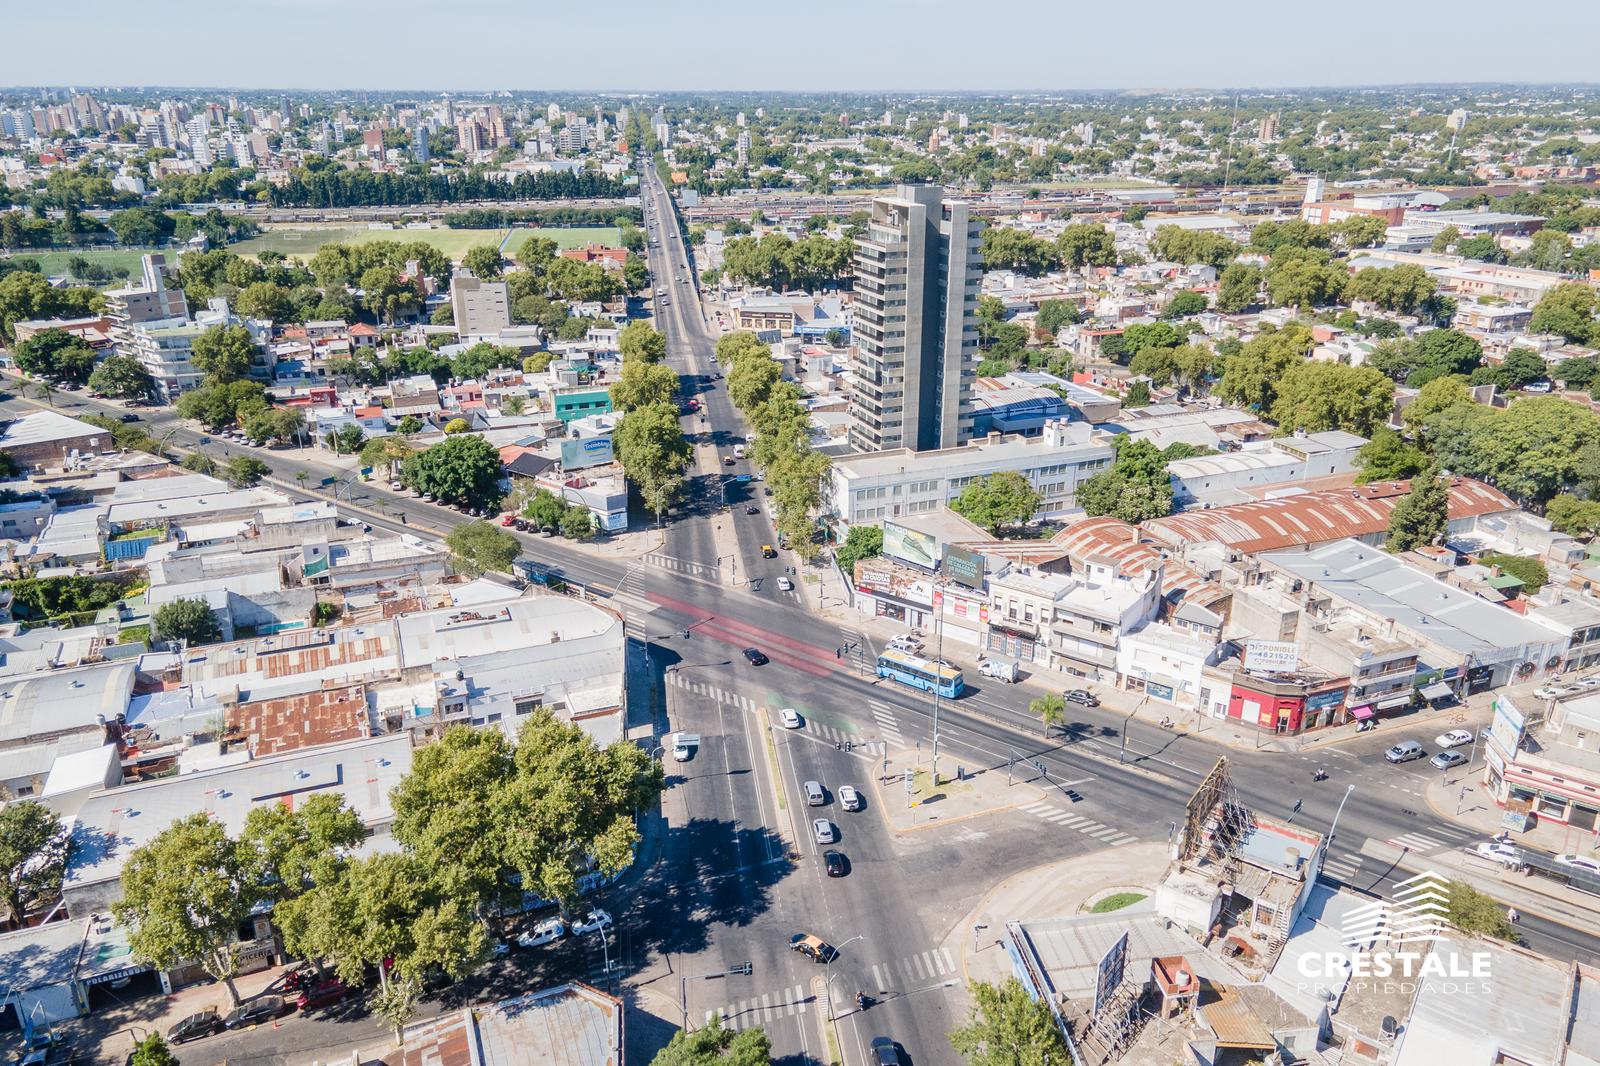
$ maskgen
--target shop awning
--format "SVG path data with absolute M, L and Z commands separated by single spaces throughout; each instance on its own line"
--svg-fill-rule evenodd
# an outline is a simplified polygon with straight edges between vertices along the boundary
M 1365 720 L 1374 717 L 1374 709 L 1369 705 L 1359 705 L 1349 709 L 1351 716 L 1359 720 Z
M 1456 694 L 1448 685 L 1442 682 L 1436 682 L 1421 689 L 1422 696 L 1429 700 L 1437 700 L 1453 698 Z
M 1412 698 L 1411 694 L 1407 694 L 1391 697 L 1380 701 L 1375 704 L 1375 708 L 1379 710 L 1399 708 L 1407 705 L 1411 702 Z

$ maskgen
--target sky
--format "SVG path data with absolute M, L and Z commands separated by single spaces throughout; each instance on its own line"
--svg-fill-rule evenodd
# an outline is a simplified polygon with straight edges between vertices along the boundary
M 904 91 L 1237 88 L 1473 82 L 1563 83 L 1600 80 L 1593 44 L 1600 36 L 1600 4 L 1592 0 L 1548 0 L 1523 6 L 1491 0 L 1352 0 L 1211 0 L 1037 0 L 1025 3 L 968 0 L 420 0 L 8 0 L 0 85 L 170 85 L 276 89 Z

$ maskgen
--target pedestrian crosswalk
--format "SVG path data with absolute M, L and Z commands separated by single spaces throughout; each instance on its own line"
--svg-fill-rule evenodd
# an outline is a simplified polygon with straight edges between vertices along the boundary
M 659 554 L 651 554 L 643 557 L 645 563 L 650 566 L 675 572 L 713 580 L 719 577 L 720 571 L 716 566 Z
M 896 719 L 887 706 L 879 701 L 869 699 L 867 703 L 872 716 L 881 734 L 891 748 L 904 748 L 904 741 Z
M 754 711 L 758 705 L 756 701 L 747 696 L 689 676 L 680 671 L 673 671 L 665 675 L 668 684 L 680 688 L 693 695 L 712 699 L 747 712 Z
M 1042 819 L 1089 836 L 1109 846 L 1115 846 L 1136 842 L 1138 838 L 1093 820 L 1047 803 L 1037 802 L 1021 806 L 1022 811 Z
M 782 1018 L 806 1013 L 813 999 L 801 983 L 774 993 L 765 993 L 729 1003 L 719 1009 L 707 1011 L 704 1018 L 709 1025 L 714 1017 L 720 1017 L 723 1027 L 735 1031 L 745 1028 L 759 1026 Z
M 870 968 L 875 990 L 878 994 L 895 990 L 904 990 L 956 972 L 955 962 L 948 948 L 938 948 L 911 955 L 894 962 L 875 964 Z
M 1353 883 L 1360 872 L 1364 856 L 1358 853 L 1342 853 L 1340 854 L 1330 854 L 1323 860 L 1322 875 L 1346 884 Z
M 1430 852 L 1438 848 L 1445 846 L 1446 842 L 1420 833 L 1411 833 L 1387 839 L 1385 843 L 1403 850 L 1414 852 Z

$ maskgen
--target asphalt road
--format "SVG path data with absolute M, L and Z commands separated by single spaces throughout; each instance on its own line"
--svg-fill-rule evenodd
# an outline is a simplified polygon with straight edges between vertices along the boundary
M 835 657 L 835 649 L 863 632 L 816 616 L 774 583 L 793 558 L 761 559 L 760 546 L 774 540 L 758 482 L 745 483 L 731 514 L 735 555 L 719 559 L 710 519 L 724 504 L 725 476 L 752 472 L 742 461 L 691 482 L 688 501 L 662 526 L 660 548 L 638 561 L 605 558 L 552 540 L 522 536 L 527 555 L 603 595 L 613 594 L 648 653 L 647 673 L 659 690 L 680 687 L 667 728 L 697 731 L 704 742 L 692 762 L 669 765 L 669 831 L 657 866 L 616 906 L 615 962 L 655 1015 L 676 1024 L 680 995 L 692 1025 L 714 1010 L 769 1030 L 778 1060 L 799 1063 L 816 1057 L 821 1037 L 811 979 L 830 976 L 842 1010 L 858 988 L 880 997 L 869 1011 L 840 1020 L 847 1063 L 864 1066 L 864 1041 L 883 1032 L 901 1041 L 919 1065 L 957 1062 L 944 1034 L 959 1021 L 962 999 L 936 949 L 979 893 L 1011 872 L 1104 845 L 1018 813 L 990 818 L 982 831 L 893 836 L 876 805 L 848 815 L 831 799 L 839 783 L 865 784 L 880 767 L 833 744 L 840 737 L 926 749 L 933 739 L 929 697 L 871 676 L 871 641 L 857 660 Z M 1026 691 L 990 682 L 939 709 L 943 768 L 1041 764 L 1055 804 L 1138 840 L 1162 840 L 1217 757 L 1228 756 L 1240 799 L 1263 812 L 1326 831 L 1343 801 L 1328 872 L 1355 887 L 1381 892 L 1409 873 L 1402 865 L 1482 838 L 1433 813 L 1421 796 L 1428 765 L 1388 766 L 1379 752 L 1399 737 L 1425 734 L 1400 722 L 1313 756 L 1234 752 L 1200 734 L 1182 736 L 1110 711 L 1070 705 L 1065 727 L 1047 740 L 1026 712 Z M 646 227 L 661 243 L 649 250 L 656 285 L 669 291 L 653 310 L 687 394 L 701 397 L 706 418 L 685 417 L 685 431 L 728 454 L 746 431 L 713 370 L 714 335 L 700 312 L 694 267 L 675 224 Z M 210 442 L 166 410 L 141 411 L 144 428 L 182 448 L 203 448 L 219 459 L 244 450 L 267 461 L 278 484 L 297 496 L 323 495 L 320 477 L 341 473 L 311 457 Z M 341 481 L 332 491 L 375 527 L 427 535 L 446 531 L 467 517 L 372 483 Z M 800 788 L 806 779 L 823 782 L 850 869 L 842 880 L 823 877 Z M 1532 948 L 1555 957 L 1600 964 L 1600 937 L 1524 912 L 1520 933 Z M 825 969 L 787 950 L 789 935 L 810 931 L 843 948 L 839 960 Z M 774 775 L 760 708 L 802 708 L 807 727 L 776 733 Z M 553 954 L 558 972 L 604 980 L 593 944 Z M 513 990 L 529 962 L 492 966 L 484 988 Z M 671 208 L 652 169 L 642 189 L 649 223 Z M 67 412 L 124 409 L 62 392 L 55 403 Z M 779 826 L 790 814 L 799 833 L 793 855 L 779 841 Z M 738 654 L 747 645 L 763 648 L 772 663 L 752 668 Z M 37 405 L 7 397 L 0 410 L 19 412 Z M 715 976 L 749 961 L 751 975 Z M 763 505 L 761 515 L 744 515 L 745 498 Z M 294 478 L 302 469 L 312 474 L 309 493 Z M 1330 779 L 1311 781 L 1320 763 Z M 369 1018 L 339 1024 L 370 1028 Z

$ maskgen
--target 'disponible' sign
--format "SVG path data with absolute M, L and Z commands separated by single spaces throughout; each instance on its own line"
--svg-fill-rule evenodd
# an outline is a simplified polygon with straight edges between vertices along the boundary
M 1243 665 L 1246 671 L 1256 671 L 1268 673 L 1286 673 L 1296 671 L 1299 660 L 1297 643 L 1290 642 L 1250 640 L 1245 642 L 1244 648 Z

